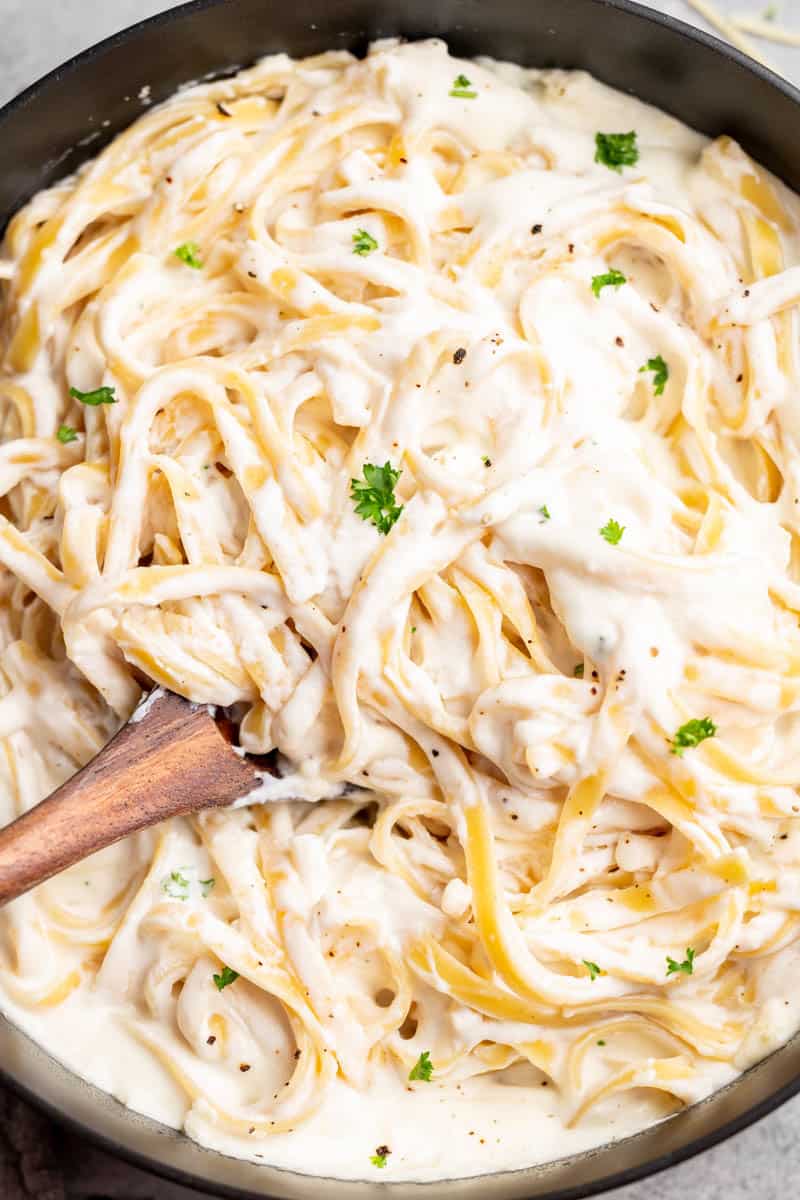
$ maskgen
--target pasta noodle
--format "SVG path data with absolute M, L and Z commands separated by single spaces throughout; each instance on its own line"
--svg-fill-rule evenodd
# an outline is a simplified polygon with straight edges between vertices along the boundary
M 133 710 L 147 680 L 230 712 L 244 752 L 274 755 L 281 773 L 253 803 L 145 832 L 21 898 L 0 914 L 0 989 L 4 1010 L 66 1061 L 125 1100 L 228 1152 L 335 1174 L 428 1177 L 521 1164 L 616 1137 L 699 1099 L 782 1042 L 798 1026 L 800 835 L 800 506 L 797 333 L 800 292 L 800 201 L 726 137 L 710 143 L 674 120 L 577 74 L 453 60 L 441 43 L 377 43 L 363 62 L 338 51 L 297 62 L 279 54 L 222 81 L 191 87 L 144 115 L 76 175 L 35 197 L 10 223 L 1 254 L 0 791 L 4 821 L 28 809 L 94 754 Z

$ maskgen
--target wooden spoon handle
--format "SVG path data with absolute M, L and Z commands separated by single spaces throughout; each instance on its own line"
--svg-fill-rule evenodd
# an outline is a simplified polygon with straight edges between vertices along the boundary
M 250 762 L 235 754 L 206 709 L 196 708 L 173 693 L 157 692 L 139 711 L 91 762 L 37 806 L 0 831 L 0 904 L 3 904 L 86 857 L 136 831 L 173 816 L 229 804 L 252 789 L 257 780 Z

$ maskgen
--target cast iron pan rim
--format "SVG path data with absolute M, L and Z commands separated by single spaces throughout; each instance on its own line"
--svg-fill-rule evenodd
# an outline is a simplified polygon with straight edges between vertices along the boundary
M 559 1189 L 548 1194 L 546 1200 L 581 1200 L 648 1177 L 690 1159 L 756 1123 L 800 1092 L 800 1075 L 715 1130 L 641 1164 L 609 1174 L 593 1182 Z M 35 1094 L 0 1062 L 0 1080 L 25 1101 L 91 1143 L 141 1169 L 185 1187 L 234 1200 L 270 1200 L 266 1193 L 251 1191 L 208 1180 L 124 1145 Z M 192 0 L 135 23 L 69 58 L 0 107 L 0 135 L 4 124 L 55 81 L 89 67 L 106 50 L 131 39 L 141 28 L 164 26 L 194 13 L 223 5 L 226 0 Z M 600 8 L 614 8 L 631 18 L 666 28 L 688 41 L 699 43 L 717 56 L 723 57 L 747 74 L 766 82 L 800 107 L 800 89 L 759 62 L 717 38 L 678 19 L 645 7 L 636 0 L 585 0 Z M 525 1170 L 487 1173 L 486 1179 L 519 1174 L 522 1181 Z M 170 1128 L 137 1114 L 140 1118 L 172 1135 L 183 1136 Z M 308 1179 L 311 1186 L 315 1177 L 276 1168 L 296 1178 Z M 417 1184 L 421 1195 L 441 1184 Z M 395 1189 L 392 1182 L 380 1186 L 389 1193 Z
M 746 74 L 754 75 L 769 84 L 800 106 L 800 89 L 768 67 L 715 36 L 676 18 L 644 6 L 636 0 L 585 0 L 597 7 L 617 9 L 631 18 L 666 28 L 687 40 L 699 43 L 716 55 L 733 63 Z M 116 45 L 125 43 L 142 28 L 164 26 L 197 12 L 223 5 L 226 0 L 190 0 L 168 10 L 137 22 L 77 53 L 24 89 L 0 108 L 0 127 L 19 110 L 23 108 L 51 83 L 91 65 L 95 58 Z
M 800 1090 L 800 1075 L 712 1132 L 696 1138 L 679 1149 L 660 1154 L 639 1165 L 610 1173 L 590 1183 L 558 1188 L 538 1200 L 583 1200 L 656 1175 L 671 1167 L 690 1160 L 758 1122 L 795 1096 Z M 206 1179 L 122 1144 L 38 1095 L 0 1063 L 0 1081 L 27 1103 L 58 1123 L 102 1150 L 140 1169 L 193 1190 L 231 1200 L 275 1200 L 270 1193 L 253 1191 Z M 301 1173 L 284 1168 L 271 1168 L 296 1179 L 335 1183 L 341 1186 L 357 1182 Z M 427 1191 L 459 1183 L 458 1178 L 411 1184 L 403 1180 L 396 1183 L 417 1188 L 423 1200 Z M 165 1132 L 170 1138 L 186 1137 L 182 1132 L 127 1108 L 140 1121 Z M 534 1167 L 488 1173 L 477 1178 L 520 1177 L 520 1181 Z M 652 1125 L 619 1141 L 629 1142 L 652 1131 Z M 123 1109 L 127 1107 L 108 1093 L 102 1093 L 106 1099 Z M 7 1018 L 3 1018 L 20 1036 L 31 1039 Z M 391 1193 L 396 1185 L 389 1182 L 380 1185 L 382 1190 Z M 227 1159 L 221 1152 L 202 1147 L 206 1153 Z M 569 1158 L 540 1164 L 544 1167 L 553 1167 Z M 747 1070 L 755 1070 L 773 1055 L 768 1056 Z M 699 1103 L 712 1103 L 719 1090 Z M 101 1092 L 95 1085 L 81 1080 L 82 1085 Z M 736 1078 L 721 1091 L 736 1086 Z M 666 1120 L 680 1119 L 680 1113 Z M 48 1051 L 41 1051 L 52 1058 Z

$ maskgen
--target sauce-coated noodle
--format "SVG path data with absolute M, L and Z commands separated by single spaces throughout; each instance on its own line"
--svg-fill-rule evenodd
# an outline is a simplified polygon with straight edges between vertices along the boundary
M 800 204 L 727 138 L 710 143 L 672 119 L 579 75 L 452 60 L 440 43 L 377 45 L 363 63 L 337 51 L 301 62 L 274 56 L 228 80 L 187 90 L 142 117 L 78 174 L 38 196 L 11 222 L 2 251 L 0 514 L 0 819 L 25 811 L 96 752 L 137 702 L 139 672 L 200 702 L 233 707 L 247 751 L 278 752 L 288 774 L 256 803 L 151 830 L 65 874 L 0 913 L 2 1007 L 62 1059 L 127 1102 L 225 1150 L 313 1172 L 424 1178 L 523 1165 L 616 1137 L 705 1095 L 784 1040 L 798 1025 L 800 641 L 797 316 Z

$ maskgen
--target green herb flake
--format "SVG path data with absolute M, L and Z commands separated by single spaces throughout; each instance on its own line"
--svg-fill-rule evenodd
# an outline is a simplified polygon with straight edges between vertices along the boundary
M 491 467 L 491 461 L 488 455 L 484 455 L 480 458 L 486 468 Z
M 431 1082 L 434 1067 L 431 1061 L 429 1051 L 424 1051 L 420 1055 L 410 1072 L 408 1077 L 410 1081 L 418 1081 Z
M 363 467 L 364 482 L 355 479 L 351 479 L 351 498 L 355 503 L 355 511 L 363 520 L 371 522 L 381 534 L 387 535 L 403 512 L 403 506 L 396 503 L 394 489 L 401 474 L 401 470 L 394 470 L 388 461 L 382 466 L 366 463 Z
M 388 1157 L 392 1153 L 388 1146 L 383 1145 L 378 1147 L 375 1152 L 370 1158 L 370 1163 L 378 1169 L 386 1168 Z
M 548 508 L 546 504 L 539 507 L 538 511 L 542 519 L 539 523 L 542 524 L 551 519 L 551 515 Z
M 575 678 L 582 679 L 584 678 L 584 663 L 577 663 L 573 670 L 573 675 Z
M 194 269 L 202 269 L 204 264 L 199 255 L 199 246 L 193 240 L 179 245 L 173 252 L 175 256 L 186 265 Z
M 378 242 L 365 229 L 358 229 L 352 234 L 353 248 L 353 253 L 364 257 L 378 249 Z
M 777 6 L 771 3 L 764 11 L 762 15 L 762 19 L 767 22 L 773 22 L 777 19 L 778 13 Z
M 168 897 L 183 901 L 189 899 L 190 881 L 181 871 L 177 870 L 171 872 L 162 882 L 162 889 Z
M 623 273 L 613 268 L 607 272 L 599 275 L 593 276 L 591 284 L 592 291 L 598 299 L 603 288 L 610 286 L 617 289 L 627 282 L 627 280 Z
M 709 716 L 701 719 L 691 719 L 678 728 L 672 742 L 671 753 L 681 757 L 686 749 L 695 747 L 705 740 L 714 737 L 718 729 Z
M 206 880 L 199 880 L 202 897 L 207 898 L 216 885 L 216 880 L 214 876 Z
M 87 405 L 96 407 L 105 404 L 112 404 L 117 402 L 114 386 L 102 386 L 94 390 L 85 392 L 73 387 L 70 388 L 69 395 L 74 398 Z
M 473 90 L 471 82 L 465 75 L 460 73 L 456 76 L 449 94 L 452 97 L 466 99 L 472 99 L 477 97 L 477 92 Z
M 658 356 L 648 359 L 647 363 L 639 369 L 639 373 L 644 373 L 649 371 L 654 373 L 653 382 L 655 395 L 659 396 L 663 394 L 667 382 L 669 378 L 669 368 L 662 356 Z
M 222 971 L 218 974 L 213 974 L 213 981 L 215 985 L 220 992 L 239 978 L 239 973 L 227 966 L 223 966 Z
M 583 964 L 587 969 L 589 973 L 591 982 L 594 982 L 597 977 L 606 974 L 597 964 L 587 960 L 582 960 Z
M 602 1039 L 599 1039 L 596 1044 L 600 1047 L 604 1047 L 606 1045 L 606 1041 Z
M 56 439 L 62 444 L 68 444 L 76 441 L 78 436 L 75 429 L 68 425 L 62 423 L 59 427 L 56 433 Z
M 625 531 L 626 526 L 622 526 L 612 517 L 599 531 L 600 535 L 611 545 L 617 545 L 620 541 Z
M 682 973 L 689 975 L 693 975 L 693 965 L 695 957 L 695 950 L 691 948 L 687 948 L 686 953 L 686 957 L 683 962 L 679 962 L 668 956 L 666 960 L 667 964 L 667 976 Z
M 633 166 L 638 162 L 639 156 L 636 131 L 631 131 L 627 133 L 607 133 L 597 132 L 595 136 L 596 151 L 594 161 L 600 163 L 621 174 L 623 166 Z

